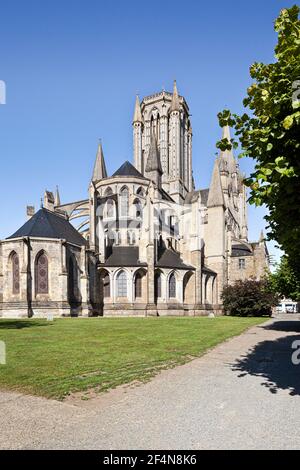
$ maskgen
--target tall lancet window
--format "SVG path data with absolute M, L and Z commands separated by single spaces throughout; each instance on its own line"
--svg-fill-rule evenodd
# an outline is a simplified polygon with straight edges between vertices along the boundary
M 47 294 L 48 292 L 48 259 L 45 253 L 41 252 L 37 255 L 36 259 L 35 268 L 35 276 L 36 284 L 35 282 L 36 289 L 36 293 L 39 294 Z
M 20 290 L 20 271 L 19 258 L 17 254 L 17 253 L 14 252 L 11 258 L 12 266 L 12 290 L 13 294 L 19 294 Z
M 159 113 L 157 108 L 155 108 L 152 110 L 151 121 L 151 132 L 150 136 L 153 133 L 156 137 L 156 138 L 159 143 L 160 131 L 159 127 L 160 125 L 160 118 Z
M 106 202 L 104 213 L 104 217 L 107 218 L 113 218 L 115 215 L 115 204 L 113 198 L 112 199 L 113 193 L 111 188 L 107 188 L 105 192 Z
M 169 298 L 176 298 L 176 278 L 174 273 L 173 272 L 170 276 L 169 281 Z
M 129 192 L 127 187 L 123 187 L 120 193 L 120 213 L 121 217 L 127 217 L 129 213 Z
M 127 276 L 125 271 L 120 271 L 117 276 L 117 296 L 120 297 L 127 297 Z
M 159 147 L 160 137 L 160 117 L 158 113 L 157 116 L 157 120 L 156 133 L 157 143 Z
M 135 280 L 135 298 L 141 298 L 142 296 L 142 284 L 143 274 L 142 272 L 138 272 L 136 275 Z

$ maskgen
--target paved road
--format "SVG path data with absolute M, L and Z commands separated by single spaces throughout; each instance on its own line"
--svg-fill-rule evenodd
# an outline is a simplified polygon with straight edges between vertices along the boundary
M 101 397 L 87 401 L 77 400 L 62 403 L 35 397 L 23 396 L 19 394 L 0 392 L 0 448 L 56 448 L 73 449 L 77 448 L 94 449 L 187 449 L 300 448 L 300 367 L 291 363 L 291 344 L 296 339 L 300 340 L 300 316 L 291 315 L 275 319 L 219 346 L 201 358 L 171 370 L 165 371 L 145 385 L 113 391 Z

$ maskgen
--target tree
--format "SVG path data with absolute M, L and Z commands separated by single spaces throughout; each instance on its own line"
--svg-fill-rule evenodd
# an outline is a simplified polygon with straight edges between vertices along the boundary
M 281 260 L 274 273 L 269 273 L 269 281 L 273 291 L 280 295 L 280 297 L 284 297 L 289 298 L 295 301 L 300 301 L 300 282 L 295 273 L 292 267 L 290 266 L 288 258 L 285 255 Z
M 258 281 L 254 279 L 250 279 L 243 281 L 237 281 L 232 285 L 227 286 L 223 289 L 222 296 L 223 304 L 226 314 L 245 317 L 246 316 L 263 316 L 265 315 L 270 316 L 272 312 L 272 307 L 278 304 L 279 297 L 272 289 L 267 279 L 265 279 Z
M 265 217 L 268 223 L 268 238 L 276 240 L 288 257 L 291 266 L 298 280 L 300 279 L 300 158 L 300 134 L 299 130 L 300 116 L 300 35 L 299 7 L 295 5 L 289 9 L 283 9 L 275 22 L 275 30 L 278 34 L 278 42 L 275 48 L 275 62 L 270 64 L 254 63 L 250 68 L 250 74 L 253 82 L 247 91 L 247 96 L 243 102 L 244 106 L 250 110 L 251 116 L 246 113 L 242 115 L 232 114 L 228 109 L 218 114 L 219 122 L 222 127 L 227 124 L 234 127 L 242 148 L 241 156 L 248 156 L 256 161 L 255 169 L 249 178 L 245 178 L 245 184 L 251 188 L 249 202 L 258 206 L 265 204 L 269 214 Z M 230 143 L 227 139 L 223 139 L 217 143 L 217 147 L 223 150 L 239 146 L 232 138 Z

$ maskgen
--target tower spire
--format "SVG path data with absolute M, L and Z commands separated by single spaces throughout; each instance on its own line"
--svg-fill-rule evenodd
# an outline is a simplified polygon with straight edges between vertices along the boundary
M 219 169 L 219 163 L 217 159 L 216 158 L 214 165 L 212 177 L 210 185 L 208 198 L 207 205 L 208 209 L 210 207 L 225 206 L 224 198 L 222 189 L 221 180 Z
M 222 139 L 228 138 L 227 139 L 230 143 L 231 137 L 230 132 L 230 128 L 228 124 L 226 125 L 222 128 Z
M 178 94 L 176 80 L 174 80 L 173 89 L 173 93 L 171 106 L 170 111 L 180 111 L 179 95 Z
M 107 172 L 104 157 L 101 140 L 100 139 L 98 146 L 92 177 L 92 182 L 96 182 L 107 177 Z
M 232 149 L 230 150 L 221 151 L 220 153 L 220 157 L 219 161 L 220 165 L 220 168 L 224 170 L 225 169 L 231 173 L 236 172 L 237 170 L 237 164 L 233 154 L 233 150 Z M 227 125 L 222 128 L 222 139 L 228 138 L 229 144 L 231 140 L 230 127 Z
M 59 189 L 57 185 L 56 187 L 55 197 L 54 204 L 56 206 L 60 206 L 61 204 L 60 196 L 59 191 Z
M 261 243 L 265 241 L 264 231 L 262 230 L 261 229 L 259 241 Z
M 138 122 L 142 123 L 143 122 L 142 117 L 141 108 L 140 104 L 139 97 L 140 96 L 136 95 L 135 107 L 134 114 L 133 123 Z

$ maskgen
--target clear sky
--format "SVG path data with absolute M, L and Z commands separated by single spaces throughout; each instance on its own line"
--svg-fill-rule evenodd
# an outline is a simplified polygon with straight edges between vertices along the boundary
M 139 93 L 141 97 L 165 89 L 171 92 L 173 79 L 177 78 L 178 92 L 186 97 L 192 115 L 194 176 L 197 187 L 208 187 L 216 151 L 215 144 L 220 135 L 216 114 L 226 106 L 236 112 L 242 112 L 242 100 L 250 83 L 249 66 L 255 61 L 273 62 L 273 51 L 276 40 L 272 25 L 281 8 L 291 6 L 295 1 L 284 0 L 170 1 L 152 0 L 148 2 L 132 0 L 122 1 L 84 0 L 1 0 L 0 53 L 0 79 L 5 81 L 7 89 L 7 105 L 0 105 L 1 215 L 0 238 L 8 237 L 24 222 L 26 205 L 31 204 L 38 208 L 45 188 L 52 190 L 59 185 L 62 202 L 86 198 L 98 141 L 101 136 L 109 174 L 117 169 L 126 159 L 132 160 L 132 121 L 135 93 Z M 249 239 L 256 240 L 265 224 L 263 220 L 264 210 L 260 208 L 249 208 Z M 249 173 L 253 163 L 241 160 L 241 169 Z

